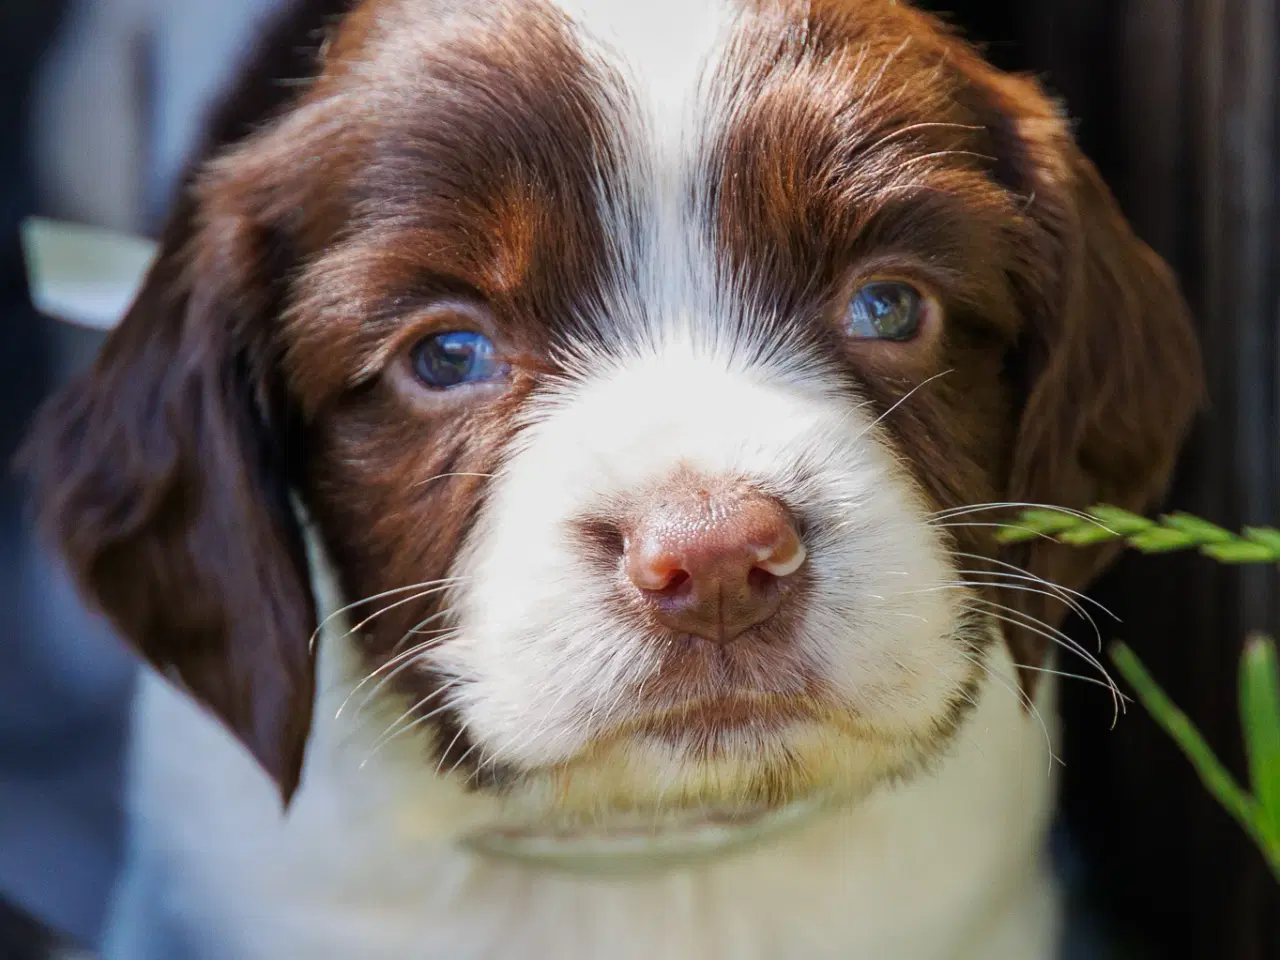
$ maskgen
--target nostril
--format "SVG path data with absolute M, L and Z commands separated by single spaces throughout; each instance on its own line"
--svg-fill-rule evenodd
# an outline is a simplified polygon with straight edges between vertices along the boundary
M 777 582 L 780 578 L 760 566 L 756 566 L 747 575 L 748 591 L 753 595 L 764 595 L 776 588 Z
M 623 551 L 624 563 L 627 574 L 636 587 L 651 593 L 665 593 L 690 581 L 690 574 L 675 560 L 664 551 L 655 548 L 653 544 L 627 542 Z
M 692 578 L 688 572 L 678 569 L 673 572 L 665 586 L 652 591 L 667 598 L 676 598 L 688 593 L 692 590 Z
M 638 574 L 634 567 L 629 570 L 630 579 L 642 592 L 655 598 L 676 599 L 689 594 L 693 589 L 693 578 L 688 572 L 674 567 L 662 575 L 656 575 L 653 570 L 648 571 L 648 576 Z

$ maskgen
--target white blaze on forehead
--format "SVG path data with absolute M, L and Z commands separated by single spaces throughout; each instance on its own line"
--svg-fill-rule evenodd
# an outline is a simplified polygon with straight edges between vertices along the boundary
M 613 248 L 603 256 L 613 264 L 616 281 L 587 319 L 591 328 L 604 334 L 599 341 L 616 344 L 663 331 L 718 328 L 732 309 L 698 200 L 707 195 L 711 173 L 699 161 L 720 120 L 711 102 L 711 79 L 731 42 L 741 13 L 735 0 L 552 0 L 569 19 L 583 53 L 612 73 L 609 90 L 602 90 L 601 106 L 621 163 L 597 183 L 600 208 Z
M 613 65 L 620 69 L 641 105 L 664 138 L 684 128 L 700 104 L 700 80 L 725 41 L 735 12 L 730 0 L 554 0 L 576 24 L 590 42 L 604 47 Z

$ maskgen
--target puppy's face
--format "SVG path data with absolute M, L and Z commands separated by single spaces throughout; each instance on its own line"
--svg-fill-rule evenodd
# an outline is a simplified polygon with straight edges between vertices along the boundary
M 728 5 L 658 25 L 629 4 L 366 2 L 336 30 L 319 77 L 290 113 L 207 167 L 144 293 L 93 373 L 52 406 L 43 432 L 46 502 L 81 578 L 147 655 L 176 672 L 238 732 L 288 788 L 295 782 L 310 704 L 308 636 L 315 622 L 288 493 L 302 499 L 354 608 L 359 654 L 426 732 L 422 761 L 560 812 L 769 806 L 817 793 L 851 794 L 939 755 L 975 697 L 996 619 L 1024 626 L 1052 617 L 975 527 L 947 521 L 968 505 L 1035 500 L 1081 508 L 1101 499 L 1140 509 L 1159 490 L 1198 392 L 1196 354 L 1181 302 L 1163 267 L 1129 232 L 1053 110 L 1032 83 L 996 74 L 924 16 L 893 2 Z M 1065 557 L 1040 546 L 1015 560 L 1072 588 L 1086 581 L 1101 558 Z M 1036 667 L 1035 633 L 1011 635 L 1019 662 Z

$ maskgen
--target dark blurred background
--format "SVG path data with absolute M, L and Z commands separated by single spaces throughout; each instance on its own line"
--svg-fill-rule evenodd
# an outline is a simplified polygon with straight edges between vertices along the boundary
M 1208 364 L 1211 403 L 1188 448 L 1168 502 L 1231 528 L 1279 520 L 1280 298 L 1280 0 L 946 0 L 922 4 L 949 16 L 1003 68 L 1035 71 L 1066 100 L 1084 147 L 1101 169 L 1139 233 L 1176 267 L 1197 315 Z M 240 62 L 262 20 L 293 0 L 0 0 L 0 294 L 0 453 L 7 463 L 37 402 L 93 354 L 100 336 L 37 317 L 28 306 L 17 229 L 22 216 L 35 213 L 143 233 L 155 233 L 215 94 Z M 0 604 L 7 630 L 0 644 L 0 960 L 46 957 L 53 945 L 93 947 L 122 846 L 121 788 L 133 664 L 100 622 L 80 607 L 56 562 L 31 542 L 18 480 L 0 473 Z M 1084 960 L 1128 957 L 1272 960 L 1280 956 L 1280 891 L 1243 835 L 1200 787 L 1187 764 L 1148 718 L 1134 709 L 1112 731 L 1110 702 L 1082 683 L 1064 688 L 1067 739 L 1060 839 L 1075 904 L 1072 956 Z M 1246 631 L 1280 628 L 1274 570 L 1228 570 L 1191 556 L 1124 559 L 1093 593 L 1124 620 L 1117 629 L 1239 774 L 1244 770 L 1235 705 L 1235 669 Z

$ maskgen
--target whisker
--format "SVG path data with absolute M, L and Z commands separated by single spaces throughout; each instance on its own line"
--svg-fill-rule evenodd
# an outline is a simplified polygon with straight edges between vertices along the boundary
M 1014 564 L 977 554 L 960 551 L 951 551 L 952 556 L 978 560 L 985 563 L 989 563 L 1038 583 L 1055 592 L 1061 592 L 1089 604 L 1113 619 L 1117 623 L 1121 622 L 1121 618 L 1104 605 L 1095 599 L 1082 592 L 1050 581 L 1036 575 Z
M 471 477 L 493 479 L 496 474 L 488 473 L 458 471 L 438 474 L 420 481 L 416 481 L 412 486 L 416 487 L 424 485 L 440 479 L 459 477 Z
M 983 671 L 989 678 L 1016 699 L 1020 706 L 1025 706 L 1041 727 L 1050 759 L 1047 774 L 1051 775 L 1054 762 L 1066 766 L 1053 750 L 1052 737 L 1042 714 L 1030 696 L 1018 686 L 1012 686 L 986 663 L 966 651 L 961 650 L 961 655 Z
M 359 606 L 394 595 L 410 591 L 433 587 L 440 584 L 456 582 L 468 578 L 458 577 L 453 577 L 440 580 L 426 581 L 415 584 L 394 588 L 350 603 L 334 611 L 326 616 L 312 633 L 308 646 L 309 650 L 313 652 L 315 644 L 322 630 L 334 619 Z
M 905 403 L 917 392 L 929 384 L 951 373 L 954 369 L 949 369 L 929 377 L 914 387 L 901 397 L 865 428 L 853 439 L 855 444 L 897 409 Z
M 361 631 L 372 620 L 392 610 L 404 605 L 444 591 L 450 586 L 448 584 L 434 587 L 395 602 L 370 615 L 347 631 L 343 636 L 350 636 Z
M 393 657 L 370 672 L 353 687 L 335 714 L 334 719 L 338 719 L 350 701 L 359 690 L 379 676 L 383 671 L 390 670 L 362 700 L 357 712 L 357 716 L 372 699 L 396 676 L 424 654 L 436 646 L 456 636 L 456 632 L 448 632 L 424 641 Z
M 925 588 L 907 593 L 923 593 L 947 589 L 963 590 L 970 591 L 992 587 L 998 587 L 1003 590 L 1029 593 L 1044 596 L 1050 599 L 1062 602 L 1067 602 L 1062 597 L 1036 588 L 1001 582 L 994 583 L 959 580 L 946 583 L 930 588 Z M 1093 621 L 1084 615 L 1093 627 L 1100 651 L 1102 647 L 1102 639 L 1101 632 Z
M 982 522 L 936 523 L 927 520 L 930 526 L 941 529 L 970 528 L 988 528 L 1011 529 L 1025 531 L 1043 539 L 1053 541 L 1054 539 L 1050 535 L 1016 523 Z
M 997 587 L 1003 590 L 1032 593 L 1063 603 L 1092 625 L 1101 646 L 1101 632 L 1092 618 L 1069 597 L 1046 590 L 1000 580 L 992 581 L 961 580 L 940 581 L 930 586 L 903 591 L 896 596 L 901 597 L 937 592 L 943 590 L 979 590 Z M 956 571 L 963 574 L 1012 577 L 1012 575 L 999 572 L 983 571 Z M 872 595 L 874 599 L 885 602 L 886 598 L 880 595 Z
M 1082 510 L 1054 505 L 1029 502 L 1007 501 L 965 505 L 937 511 L 931 515 L 931 520 L 947 518 L 978 512 L 1000 509 L 1037 509 L 1061 513 L 1096 524 L 1104 529 L 1109 529 L 1097 518 Z
M 1018 585 L 1025 582 L 1040 583 L 1039 579 L 1001 571 L 975 570 L 957 570 L 961 576 L 980 576 L 998 578 L 994 583 L 982 582 L 976 585 L 969 581 L 970 585 L 993 586 L 1012 591 L 1026 592 L 1047 597 L 1058 601 L 1087 622 L 1094 632 L 1100 652 L 1103 643 L 1100 629 L 1090 613 L 1077 601 L 1069 595 L 1051 590 Z M 1020 583 L 1009 583 L 1009 579 Z
M 1018 669 L 1075 680 L 1111 691 L 1111 686 L 1097 678 L 1065 671 L 1014 662 L 1014 666 Z M 1133 703 L 1132 699 L 1121 692 L 1118 696 L 1126 703 Z
M 460 719 L 459 727 L 453 738 L 441 753 L 439 761 L 435 769 L 435 776 L 440 776 L 443 765 L 446 758 L 466 729 L 466 725 L 465 720 Z M 450 772 L 456 771 L 459 765 L 474 746 L 466 751 L 453 766 Z
M 401 646 L 413 636 L 418 635 L 437 635 L 449 628 L 438 628 L 431 630 L 422 630 L 426 625 L 443 617 L 447 616 L 453 612 L 453 608 L 444 608 L 429 616 L 408 630 L 392 648 L 390 654 L 397 654 Z
M 358 769 L 362 769 L 387 745 L 410 730 L 427 722 L 450 707 L 451 703 L 445 703 L 435 708 L 426 714 L 400 726 L 405 720 L 436 697 L 457 686 L 462 682 L 461 678 L 453 678 L 418 701 L 393 722 L 377 739 L 367 755 L 362 759 Z
M 1107 686 L 1111 693 L 1115 715 L 1112 723 L 1118 722 L 1119 715 L 1123 709 L 1121 699 L 1123 695 L 1108 671 L 1100 661 L 1060 630 L 1056 630 L 1028 615 L 1003 605 L 977 597 L 971 597 L 970 601 L 1005 611 L 1004 615 L 990 610 L 975 610 L 1004 623 L 1030 631 L 1079 656 L 1096 669 L 1105 678 Z
M 993 607 L 1022 618 L 1026 622 L 1022 624 L 1030 629 L 1049 631 L 1063 643 L 1068 644 L 1067 649 L 1074 651 L 1110 679 L 1109 675 L 1101 662 L 1076 641 L 1059 628 L 1053 627 L 1024 612 L 985 598 L 972 595 L 966 598 L 968 601 L 981 603 Z
M 956 679 L 931 660 L 924 660 L 924 662 L 950 685 L 958 689 L 966 702 L 976 710 L 978 706 L 978 702 L 970 692 L 964 690 L 964 684 L 956 681 Z M 904 663 L 898 656 L 892 656 L 892 661 L 897 668 L 914 676 L 918 677 L 920 672 Z
M 439 611 L 420 622 L 409 630 L 407 634 L 418 634 L 422 632 L 422 628 L 433 621 L 449 614 L 453 612 L 452 608 L 447 608 Z M 425 631 L 431 633 L 436 631 Z
M 570 691 L 576 688 L 578 679 L 591 668 L 591 661 L 584 657 L 571 675 L 561 684 L 561 690 L 549 707 L 543 711 L 543 716 L 536 726 L 526 733 L 526 742 L 535 742 L 555 714 L 556 709 Z M 502 749 L 510 749 L 517 741 L 513 741 Z
M 986 756 L 986 750 L 970 733 L 970 727 L 966 724 L 956 732 L 982 756 Z M 931 661 L 926 661 L 928 665 L 951 686 L 959 686 L 955 678 Z M 1050 754 L 1052 755 L 1052 745 L 1047 728 L 1034 706 L 1028 700 L 1028 704 L 1042 727 Z M 976 711 L 979 707 L 979 702 L 969 691 L 963 691 L 962 695 L 965 701 Z M 990 670 L 981 664 L 966 652 L 965 657 L 969 662 L 979 666 L 990 676 Z M 894 657 L 894 663 L 901 667 L 905 666 Z M 1005 684 L 1005 689 L 1014 692 Z M 1018 693 L 1023 694 L 1019 689 Z
M 614 652 L 602 667 L 611 666 L 615 668 L 606 679 L 602 679 L 597 685 L 598 691 L 587 720 L 587 729 L 591 730 L 595 715 L 607 693 L 612 691 L 612 701 L 599 713 L 605 722 L 613 715 L 620 705 L 632 696 L 633 683 L 625 681 L 619 676 L 630 663 L 630 658 Z M 517 735 L 489 753 L 476 769 L 478 775 L 488 766 L 496 766 L 503 756 L 510 753 L 526 743 L 533 742 L 553 715 L 555 703 L 540 723 L 532 732 L 526 731 L 523 736 Z M 634 672 L 644 672 L 644 667 L 639 664 L 631 664 Z M 557 699 L 556 703 L 560 702 L 568 686 Z
M 450 769 L 449 774 L 451 775 L 457 771 L 470 755 L 474 751 L 479 747 L 479 742 L 473 742 L 471 746 L 457 759 Z M 481 767 L 477 767 L 476 774 L 480 772 Z
M 594 731 L 595 718 L 602 705 L 606 695 L 612 693 L 613 699 L 601 714 L 606 720 L 628 695 L 629 687 L 620 681 L 620 668 L 627 666 L 628 658 L 616 649 L 609 654 L 604 662 L 597 667 L 596 692 L 585 723 L 585 730 Z M 567 683 L 550 710 L 545 712 L 543 719 L 533 731 L 526 731 L 524 735 L 513 737 L 506 743 L 493 751 L 479 767 L 478 771 L 483 769 L 486 764 L 496 764 L 503 755 L 526 743 L 533 742 L 554 715 L 554 708 L 573 685 Z M 581 669 L 584 673 L 588 667 L 585 662 Z

